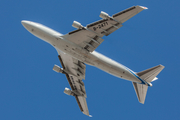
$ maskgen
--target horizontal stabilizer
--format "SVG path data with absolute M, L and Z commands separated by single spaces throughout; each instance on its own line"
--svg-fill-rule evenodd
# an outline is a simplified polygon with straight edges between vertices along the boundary
M 152 68 L 145 70 L 141 72 L 138 72 L 137 75 L 142 79 L 149 83 L 155 80 L 157 80 L 156 76 L 164 69 L 164 66 L 163 65 L 159 65 L 157 66 L 156 66 Z
M 144 104 L 145 100 L 148 87 L 147 85 L 140 84 L 133 82 L 133 85 L 138 99 L 140 103 Z

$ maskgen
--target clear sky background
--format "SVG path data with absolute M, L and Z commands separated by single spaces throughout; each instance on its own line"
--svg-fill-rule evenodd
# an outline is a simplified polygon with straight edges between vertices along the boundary
M 146 120 L 180 120 L 180 79 L 179 75 L 180 67 L 180 22 L 180 11 L 179 7 L 180 3 L 178 0 L 63 0 L 1 0 L 0 5 L 0 37 L 1 35 L 0 45 L 0 120 L 86 120 L 90 119 L 97 120 Z M 65 34 L 76 29 L 71 26 L 74 19 L 85 26 L 100 19 L 99 15 L 101 11 L 106 11 L 110 16 L 134 5 L 141 5 L 150 8 L 143 11 L 123 24 L 121 28 L 107 37 L 103 37 L 104 42 L 95 50 L 117 61 L 137 72 L 150 68 L 159 64 L 165 65 L 165 69 L 157 76 L 160 80 L 153 82 L 153 87 L 148 88 L 145 104 L 143 105 L 138 102 L 132 83 L 110 75 L 94 67 L 87 65 L 85 85 L 87 94 L 87 101 L 90 113 L 94 117 L 90 118 L 81 113 L 74 97 L 67 95 L 63 93 L 65 87 L 69 87 L 65 75 L 56 73 L 52 69 L 55 63 L 60 65 L 57 52 L 52 46 L 30 34 L 21 24 L 21 20 L 29 20 L 43 24 L 63 34 Z

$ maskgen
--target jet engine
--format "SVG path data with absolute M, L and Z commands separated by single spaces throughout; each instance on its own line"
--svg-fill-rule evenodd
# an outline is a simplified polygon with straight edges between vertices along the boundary
M 74 21 L 72 25 L 74 27 L 78 29 L 82 29 L 84 27 L 81 25 L 82 24 L 76 21 Z
M 100 16 L 101 18 L 106 19 L 110 18 L 110 16 L 106 13 L 102 11 L 101 10 Z
M 58 66 L 59 65 L 54 65 L 53 70 L 56 72 L 60 73 L 64 73 L 63 69 Z
M 74 94 L 69 88 L 65 88 L 64 92 L 65 94 L 73 96 Z

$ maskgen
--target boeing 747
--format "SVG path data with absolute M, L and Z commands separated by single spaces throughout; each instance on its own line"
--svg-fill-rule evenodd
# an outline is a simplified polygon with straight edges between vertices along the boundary
M 62 68 L 57 65 L 53 66 L 53 70 L 57 72 L 65 74 L 69 83 L 71 90 L 69 88 L 65 88 L 64 93 L 75 97 L 80 109 L 85 115 L 90 116 L 86 100 L 87 97 L 86 94 L 85 86 L 82 80 L 86 78 L 85 77 L 86 65 L 94 66 L 112 75 L 119 77 L 119 78 L 131 81 L 133 85 L 138 99 L 140 103 L 144 104 L 147 91 L 148 87 L 152 85 L 151 81 L 157 80 L 157 76 L 161 71 L 165 67 L 162 65 L 158 65 L 149 69 L 145 70 L 141 72 L 135 72 L 121 64 L 95 51 L 96 48 L 104 41 L 102 38 L 103 36 L 107 36 L 118 29 L 121 28 L 123 23 L 140 12 L 148 8 L 141 6 L 134 6 L 115 14 L 111 16 L 101 10 L 100 16 L 102 19 L 93 23 L 87 25 L 86 27 L 81 25 L 79 22 L 75 21 L 73 22 L 72 26 L 78 29 L 64 35 L 43 25 L 38 23 L 25 20 L 21 21 L 22 25 L 31 33 L 37 37 L 52 45 L 57 51 L 58 55 Z

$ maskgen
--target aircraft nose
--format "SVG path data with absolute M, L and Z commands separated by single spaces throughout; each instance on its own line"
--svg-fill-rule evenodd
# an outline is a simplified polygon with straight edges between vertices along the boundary
M 30 22 L 26 20 L 22 20 L 21 22 L 23 25 L 27 23 L 28 22 Z
M 22 20 L 21 23 L 27 30 L 31 25 L 31 22 L 26 20 Z
M 39 24 L 31 21 L 23 20 L 21 22 L 24 27 L 30 32 L 32 33 L 33 31 L 39 27 Z

